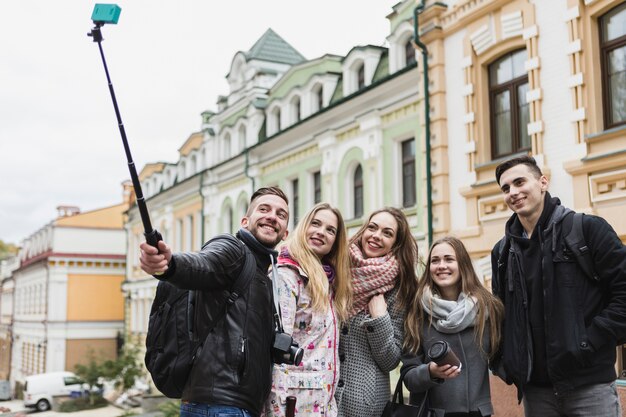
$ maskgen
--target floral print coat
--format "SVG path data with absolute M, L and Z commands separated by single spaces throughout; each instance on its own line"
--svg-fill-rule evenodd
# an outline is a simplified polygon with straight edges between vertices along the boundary
M 337 417 L 337 405 L 334 397 L 336 384 L 339 378 L 338 359 L 338 321 L 330 298 L 325 312 L 313 310 L 311 298 L 307 288 L 308 279 L 303 270 L 295 266 L 287 264 L 279 264 L 277 285 L 284 331 L 291 334 L 293 338 L 304 350 L 304 355 L 300 366 L 286 365 L 274 365 L 272 389 L 266 405 L 265 417 L 284 417 L 285 411 L 286 397 L 292 395 L 296 397 L 296 415 L 303 417 Z

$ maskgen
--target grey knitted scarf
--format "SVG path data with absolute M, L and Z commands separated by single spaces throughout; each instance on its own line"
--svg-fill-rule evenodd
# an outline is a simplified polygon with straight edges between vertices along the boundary
M 426 313 L 432 317 L 432 323 L 437 331 L 448 334 L 457 333 L 469 327 L 474 325 L 477 313 L 477 305 L 475 299 L 461 292 L 456 301 L 443 300 L 439 295 L 432 293 L 430 287 L 426 286 L 423 293 L 421 303 Z

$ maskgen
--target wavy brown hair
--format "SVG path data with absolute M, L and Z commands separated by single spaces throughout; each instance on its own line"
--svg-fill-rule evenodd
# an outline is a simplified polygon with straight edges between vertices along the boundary
M 341 321 L 346 320 L 352 301 L 352 293 L 347 234 L 344 221 L 340 211 L 327 203 L 318 203 L 301 219 L 286 244 L 291 257 L 296 260 L 308 276 L 308 288 L 311 294 L 312 306 L 319 311 L 326 311 L 329 297 L 329 286 L 328 279 L 317 256 L 310 248 L 306 238 L 306 232 L 318 211 L 329 210 L 337 217 L 337 231 L 332 249 L 322 260 L 331 265 L 335 270 L 335 278 L 333 282 L 334 304 L 337 315 Z
M 418 248 L 417 243 L 413 236 L 405 214 L 400 209 L 393 207 L 384 207 L 371 213 L 368 219 L 350 240 L 350 244 L 356 244 L 363 254 L 362 240 L 362 236 L 367 229 L 373 217 L 378 214 L 383 212 L 388 213 L 393 216 L 397 223 L 396 239 L 391 249 L 391 252 L 397 260 L 399 268 L 397 279 L 399 284 L 398 299 L 396 306 L 398 311 L 405 311 L 413 301 L 414 295 L 417 289 L 418 282 L 416 272 L 418 256 Z M 408 330 L 405 323 L 405 332 Z
M 504 308 L 502 302 L 487 290 L 480 281 L 474 269 L 469 253 L 460 239 L 450 236 L 446 236 L 434 242 L 430 249 L 425 269 L 421 278 L 407 317 L 406 323 L 413 331 L 405 335 L 404 348 L 411 353 L 417 353 L 421 344 L 420 331 L 427 319 L 432 323 L 432 317 L 426 317 L 421 301 L 426 287 L 430 288 L 433 294 L 440 294 L 439 288 L 434 281 L 430 269 L 432 251 L 438 245 L 445 243 L 451 246 L 455 253 L 460 275 L 460 289 L 464 294 L 474 297 L 477 301 L 478 311 L 474 328 L 475 332 L 475 339 L 481 350 L 490 358 L 494 355 L 498 348 L 501 335 L 500 326 L 504 313 Z M 484 352 L 482 344 L 483 336 L 488 323 L 490 328 L 490 352 Z

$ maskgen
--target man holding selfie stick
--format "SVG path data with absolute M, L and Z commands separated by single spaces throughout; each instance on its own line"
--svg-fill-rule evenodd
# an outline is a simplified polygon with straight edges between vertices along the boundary
M 203 347 L 198 352 L 182 395 L 180 417 L 213 416 L 229 412 L 242 417 L 259 417 L 271 388 L 272 356 L 272 346 L 274 339 L 274 311 L 272 297 L 272 284 L 266 273 L 278 254 L 273 248 L 286 237 L 289 216 L 288 199 L 278 187 L 259 188 L 252 196 L 247 213 L 241 220 L 241 229 L 236 233 L 237 241 L 223 239 L 211 240 L 197 253 L 173 253 L 168 245 L 161 240 L 158 244 L 158 249 L 146 243 L 141 243 L 141 267 L 143 271 L 183 289 L 196 290 L 199 294 L 195 324 L 201 328 L 211 322 L 224 307 L 225 299 L 233 284 L 244 268 L 247 248 L 252 252 L 256 260 L 256 270 L 247 290 L 229 307 L 227 314 L 206 337 Z

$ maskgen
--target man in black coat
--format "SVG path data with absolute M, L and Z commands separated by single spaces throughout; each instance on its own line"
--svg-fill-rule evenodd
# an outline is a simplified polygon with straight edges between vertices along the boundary
M 571 232 L 572 221 L 564 221 L 574 213 L 548 194 L 548 181 L 532 157 L 522 156 L 505 161 L 496 168 L 496 178 L 508 206 L 514 213 L 506 224 L 505 236 L 492 250 L 492 285 L 494 294 L 501 298 L 505 306 L 501 350 L 491 368 L 508 383 L 514 383 L 518 389 L 518 400 L 523 397 L 525 416 L 620 416 L 621 412 L 615 384 L 616 344 L 626 336 L 626 249 L 613 229 L 603 218 L 590 215 L 583 216 L 582 230 L 597 278 L 589 277 L 580 266 L 580 262 L 563 239 Z
M 182 396 L 181 417 L 221 415 L 234 415 L 247 417 L 260 415 L 271 388 L 272 357 L 271 352 L 274 335 L 274 328 L 271 280 L 267 276 L 268 269 L 278 254 L 273 248 L 286 237 L 289 216 L 287 196 L 277 187 L 260 188 L 252 195 L 248 211 L 241 221 L 242 227 L 236 235 L 238 240 L 217 239 L 207 244 L 198 253 L 173 253 L 167 243 L 160 241 L 158 250 L 144 242 L 141 246 L 141 268 L 147 273 L 167 281 L 180 288 L 199 291 L 198 312 L 195 322 L 201 335 L 202 329 L 224 306 L 226 297 L 234 282 L 242 272 L 246 257 L 246 246 L 256 258 L 256 271 L 247 289 L 229 308 L 226 316 L 207 334 L 203 347 L 197 355 Z

